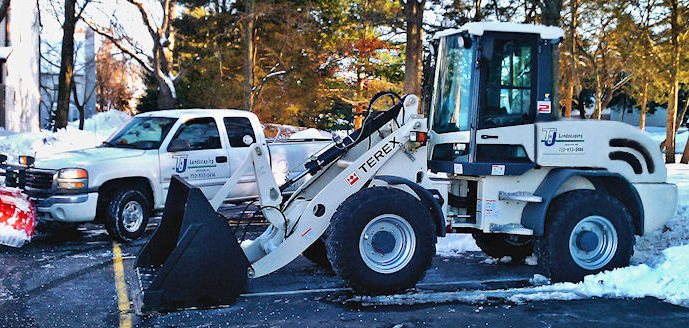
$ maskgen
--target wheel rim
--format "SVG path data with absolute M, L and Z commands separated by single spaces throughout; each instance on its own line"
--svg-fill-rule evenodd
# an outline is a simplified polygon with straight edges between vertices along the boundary
M 139 202 L 135 201 L 130 201 L 126 203 L 122 211 L 122 220 L 124 228 L 129 232 L 136 232 L 141 226 L 143 222 L 144 218 L 144 211 L 142 206 Z
M 363 260 L 368 267 L 377 272 L 387 274 L 397 272 L 406 266 L 412 259 L 415 249 L 416 240 L 414 231 L 408 221 L 398 215 L 390 214 L 384 214 L 375 218 L 368 223 L 361 233 L 359 245 L 360 254 Z
M 618 242 L 618 236 L 615 228 L 611 221 L 604 217 L 596 215 L 584 218 L 575 226 L 570 235 L 569 242 L 570 253 L 575 263 L 585 270 L 597 270 L 603 267 L 609 263 L 616 253 Z

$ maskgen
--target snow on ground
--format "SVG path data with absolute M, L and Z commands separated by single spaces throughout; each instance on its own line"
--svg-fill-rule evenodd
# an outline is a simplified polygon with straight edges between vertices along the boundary
M 58 130 L 57 132 L 46 131 L 19 133 L 10 133 L 6 131 L 0 131 L 0 154 L 6 154 L 10 158 L 10 162 L 17 162 L 13 159 L 20 155 L 27 155 L 38 156 L 60 152 L 94 147 L 99 145 L 108 137 L 132 118 L 125 112 L 114 110 L 109 111 L 98 113 L 85 121 L 84 130 L 78 130 L 78 122 L 70 122 L 67 128 Z
M 446 237 L 438 238 L 438 241 L 436 245 L 436 253 L 441 256 L 448 257 L 458 256 L 462 256 L 462 253 L 469 251 L 481 251 L 479 247 L 476 244 L 471 234 L 448 234 Z

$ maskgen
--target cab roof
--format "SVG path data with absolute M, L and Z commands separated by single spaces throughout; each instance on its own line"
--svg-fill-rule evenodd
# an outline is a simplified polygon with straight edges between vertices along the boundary
M 433 37 L 435 39 L 450 35 L 466 32 L 473 35 L 482 36 L 486 31 L 493 32 L 529 33 L 534 34 L 539 34 L 541 39 L 548 40 L 556 40 L 564 37 L 564 30 L 558 27 L 532 24 L 525 24 L 501 22 L 473 22 L 462 25 L 460 28 L 447 29 L 436 33 Z

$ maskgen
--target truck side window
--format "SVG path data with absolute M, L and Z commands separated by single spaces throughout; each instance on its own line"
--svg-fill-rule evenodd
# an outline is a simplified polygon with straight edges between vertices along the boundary
M 243 139 L 245 135 L 249 135 L 255 140 L 254 130 L 248 118 L 242 117 L 225 117 L 223 120 L 227 131 L 228 137 L 231 147 L 249 147 L 244 143 Z
M 198 118 L 192 119 L 182 124 L 173 139 L 174 140 L 183 140 L 189 144 L 189 150 L 222 149 L 219 134 L 215 120 L 209 117 L 205 118 Z
M 534 48 L 529 40 L 495 39 L 492 54 L 487 63 L 486 71 L 487 75 L 484 104 L 480 109 L 479 120 L 479 128 L 487 128 L 532 123 L 535 118 L 533 96 L 533 89 L 535 85 L 532 81 L 533 70 Z

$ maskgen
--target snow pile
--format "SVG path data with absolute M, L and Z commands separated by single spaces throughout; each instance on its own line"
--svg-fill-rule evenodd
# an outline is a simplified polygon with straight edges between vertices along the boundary
M 0 245 L 11 245 L 15 247 L 21 247 L 31 239 L 24 230 L 17 230 L 12 227 L 0 222 Z
M 636 238 L 635 253 L 632 259 L 632 264 L 647 263 L 656 259 L 660 256 L 662 251 L 670 247 L 685 245 L 689 245 L 689 165 L 681 164 L 666 164 L 668 171 L 668 182 L 676 184 L 678 189 L 678 208 L 674 217 L 666 223 L 664 227 L 645 236 Z
M 98 113 L 89 119 L 85 121 L 84 130 L 78 130 L 78 122 L 70 122 L 67 128 L 61 129 L 56 132 L 45 131 L 9 134 L 5 136 L 0 136 L 0 154 L 7 154 L 11 163 L 18 155 L 25 155 L 38 156 L 66 151 L 89 148 L 100 145 L 103 141 L 132 118 L 125 112 L 114 110 Z
M 436 251 L 437 255 L 446 257 L 461 256 L 461 253 L 472 251 L 481 251 L 479 247 L 476 244 L 471 234 L 448 234 L 446 237 L 438 238 L 436 246 Z
M 332 137 L 330 133 L 313 128 L 310 128 L 296 132 L 289 136 L 289 139 L 331 139 Z
M 515 289 L 515 294 L 506 298 L 511 301 L 520 302 L 532 300 L 567 300 L 594 297 L 623 297 L 640 298 L 651 296 L 676 305 L 689 306 L 689 245 L 667 248 L 662 253 L 663 257 L 661 262 L 655 265 L 644 264 L 605 272 L 585 277 L 584 281 L 576 284 L 570 283 L 560 283 L 552 285 L 533 288 Z

